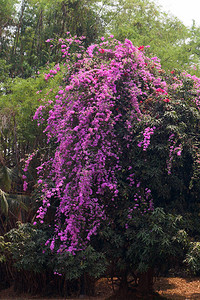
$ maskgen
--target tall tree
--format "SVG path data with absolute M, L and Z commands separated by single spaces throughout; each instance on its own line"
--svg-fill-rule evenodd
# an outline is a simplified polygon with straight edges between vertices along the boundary
M 16 10 L 16 5 L 18 2 L 18 0 L 1 0 L 0 3 L 0 59 L 5 60 L 8 58 L 7 53 L 8 52 L 10 47 L 9 46 L 11 42 L 12 38 L 11 28 L 14 28 L 15 24 Z M 0 65 L 3 65 L 3 60 L 2 62 Z
M 113 33 L 116 38 L 122 41 L 126 38 L 130 39 L 135 46 L 150 45 L 150 50 L 152 53 L 160 58 L 163 68 L 170 70 L 176 68 L 180 69 L 187 68 L 193 63 L 193 50 L 188 46 L 188 41 L 191 36 L 190 30 L 177 18 L 172 15 L 162 12 L 161 8 L 155 4 L 155 2 L 151 0 L 144 0 L 146 1 L 138 0 L 116 1 L 104 1 L 104 6 L 102 6 L 103 13 L 102 14 L 102 18 L 104 18 L 107 29 L 110 33 Z
M 53 47 L 50 50 L 45 42 L 48 38 L 64 37 L 69 30 L 74 35 L 82 36 L 81 35 L 87 36 L 87 45 L 94 41 L 103 29 L 100 18 L 98 16 L 95 12 L 90 2 L 85 0 L 77 1 L 48 1 L 22 0 L 18 16 L 18 21 L 16 25 L 11 49 L 9 62 L 12 65 L 11 72 L 12 77 L 18 76 L 25 77 L 32 75 L 34 71 L 49 61 L 58 61 L 57 49 Z
M 0 5 L 0 37 L 2 36 L 3 32 L 4 29 L 10 25 L 14 24 L 13 23 L 13 19 L 16 9 L 15 4 L 19 1 L 15 0 L 1 0 Z

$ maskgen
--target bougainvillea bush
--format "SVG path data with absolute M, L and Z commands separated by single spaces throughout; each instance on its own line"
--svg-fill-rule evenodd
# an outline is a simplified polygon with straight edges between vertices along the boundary
M 107 41 L 102 37 L 100 43 L 92 45 L 85 49 L 82 45 L 84 38 L 73 37 L 68 33 L 67 39 L 59 39 L 63 62 L 53 68 L 44 76 L 44 80 L 49 81 L 61 71 L 63 75 L 63 83 L 54 99 L 50 98 L 45 100 L 35 113 L 34 119 L 38 120 L 38 126 L 42 123 L 46 124 L 45 132 L 48 140 L 49 150 L 41 155 L 42 161 L 38 168 L 38 188 L 41 192 L 42 202 L 37 214 L 35 223 L 49 222 L 54 228 L 54 237 L 46 242 L 52 251 L 57 248 L 59 253 L 66 251 L 72 254 L 85 248 L 97 234 L 101 234 L 103 226 L 122 233 L 130 232 L 131 225 L 135 217 L 145 218 L 151 214 L 156 206 L 172 206 L 177 202 L 186 204 L 198 200 L 199 185 L 198 181 L 199 171 L 199 131 L 200 79 L 185 73 L 174 70 L 168 73 L 164 72 L 157 57 L 151 57 L 149 46 L 136 48 L 128 39 L 123 44 L 110 36 Z M 24 171 L 26 171 L 33 156 L 29 157 Z M 47 40 L 53 45 L 56 41 Z M 54 218 L 48 218 L 53 213 Z

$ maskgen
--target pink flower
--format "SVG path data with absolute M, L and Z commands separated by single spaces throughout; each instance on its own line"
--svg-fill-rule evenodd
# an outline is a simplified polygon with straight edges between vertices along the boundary
M 57 93 L 61 95 L 64 93 L 64 90 L 61 90 Z
M 171 101 L 167 98 L 163 99 L 164 102 L 169 103 Z
M 160 88 L 157 88 L 156 91 L 157 94 L 161 93 L 159 94 L 163 94 L 167 95 L 168 93 L 164 90 Z
M 143 46 L 139 46 L 138 49 L 139 50 L 143 51 L 144 50 L 144 46 L 142 45 Z
M 28 186 L 28 184 L 25 180 L 23 184 L 23 190 L 26 191 Z

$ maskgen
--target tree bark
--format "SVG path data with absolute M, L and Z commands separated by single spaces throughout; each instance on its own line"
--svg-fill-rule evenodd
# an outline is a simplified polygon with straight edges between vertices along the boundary
M 143 295 L 147 295 L 152 293 L 153 291 L 153 277 L 154 273 L 152 268 L 151 267 L 148 271 L 139 274 L 138 287 L 138 291 L 142 293 Z

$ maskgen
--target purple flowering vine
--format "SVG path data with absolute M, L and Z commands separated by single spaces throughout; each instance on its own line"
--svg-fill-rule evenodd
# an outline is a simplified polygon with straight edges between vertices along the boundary
M 135 125 L 142 120 L 143 116 L 141 105 L 146 99 L 157 92 L 167 95 L 167 87 L 165 82 L 151 73 L 153 63 L 159 71 L 161 67 L 157 59 L 150 59 L 127 39 L 123 44 L 110 37 L 108 42 L 103 38 L 100 44 L 91 45 L 85 51 L 82 45 L 83 38 L 72 38 L 68 32 L 68 38 L 59 40 L 63 60 L 64 82 L 54 99 L 54 103 L 50 110 L 45 111 L 52 101 L 47 102 L 38 108 L 34 117 L 40 123 L 44 121 L 44 114 L 47 120 L 45 132 L 47 136 L 49 145 L 54 145 L 51 154 L 43 160 L 38 168 L 38 184 L 41 188 L 42 194 L 42 204 L 37 213 L 37 220 L 42 223 L 53 201 L 58 201 L 55 216 L 55 238 L 50 242 L 50 247 L 53 252 L 57 240 L 60 244 L 59 252 L 65 250 L 72 253 L 83 248 L 91 238 L 91 236 L 97 234 L 101 222 L 107 218 L 107 210 L 112 207 L 119 195 L 118 175 L 122 172 L 124 161 L 123 156 L 132 144 Z M 127 179 L 130 187 L 135 190 L 133 203 L 129 210 L 129 214 L 142 207 L 143 213 L 153 210 L 153 204 L 150 190 L 145 186 L 143 195 L 141 194 L 140 185 L 131 170 L 132 166 L 130 159 L 129 164 L 130 173 Z M 142 147 L 145 152 L 150 144 L 150 139 L 156 128 L 148 126 L 142 133 L 143 139 L 137 146 Z M 45 75 L 43 79 L 47 80 L 61 72 L 61 65 L 57 65 Z M 72 52 L 71 47 L 76 44 L 76 51 Z M 123 137 L 119 134 L 122 129 Z

